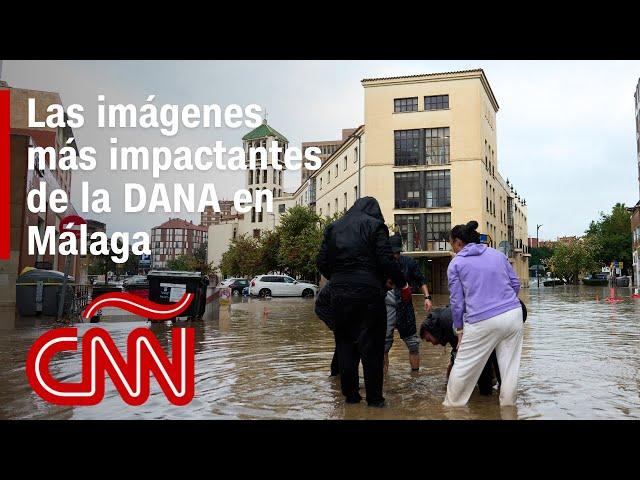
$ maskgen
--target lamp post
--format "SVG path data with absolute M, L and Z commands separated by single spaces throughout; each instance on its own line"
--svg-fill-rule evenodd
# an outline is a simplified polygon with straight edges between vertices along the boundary
M 541 224 L 537 224 L 536 229 L 536 247 L 539 248 L 539 230 L 541 226 L 544 226 Z M 539 268 L 537 268 L 536 271 L 537 283 L 538 288 L 540 284 L 539 275 Z

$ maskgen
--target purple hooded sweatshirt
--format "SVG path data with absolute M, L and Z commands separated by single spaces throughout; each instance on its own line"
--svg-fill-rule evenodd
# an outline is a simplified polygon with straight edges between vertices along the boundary
M 485 320 L 510 310 L 521 307 L 517 296 L 520 289 L 520 282 L 506 256 L 500 252 L 483 244 L 469 243 L 459 252 L 450 263 L 447 271 L 452 315 L 454 326 L 458 329 L 463 327 L 463 322 L 474 323 Z

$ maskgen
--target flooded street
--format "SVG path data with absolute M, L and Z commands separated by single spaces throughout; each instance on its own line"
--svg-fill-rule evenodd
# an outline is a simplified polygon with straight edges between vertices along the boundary
M 24 363 L 29 347 L 49 326 L 33 324 L 0 333 L 0 418 L 99 419 L 437 419 L 609 419 L 640 418 L 640 300 L 630 300 L 631 289 L 618 289 L 615 295 L 626 298 L 622 303 L 609 304 L 601 300 L 608 295 L 608 288 L 579 286 L 534 287 L 522 291 L 521 297 L 530 310 L 525 330 L 517 407 L 500 409 L 497 395 L 482 397 L 474 393 L 467 408 L 452 409 L 441 406 L 446 387 L 445 373 L 450 348 L 421 344 L 421 371 L 410 372 L 406 347 L 397 336 L 390 357 L 390 369 L 385 381 L 386 408 L 369 408 L 364 401 L 358 405 L 345 405 L 339 390 L 339 380 L 329 377 L 329 366 L 333 351 L 333 336 L 313 312 L 313 299 L 235 299 L 228 314 L 221 312 L 220 319 L 196 324 L 196 394 L 192 402 L 183 408 L 169 404 L 155 381 L 151 381 L 151 395 L 147 403 L 139 407 L 131 407 L 121 400 L 111 382 L 107 378 L 105 398 L 100 405 L 89 407 L 60 407 L 47 404 L 33 393 L 26 379 Z M 50 369 L 57 379 L 72 382 L 80 380 L 80 356 L 75 352 L 54 357 Z M 134 327 L 149 325 L 143 320 L 105 321 L 99 325 L 110 332 L 123 353 L 127 336 Z M 171 328 L 169 324 L 150 325 L 166 351 L 170 343 Z M 418 321 L 424 318 L 420 297 L 415 296 Z M 79 336 L 96 324 L 78 324 Z M 449 298 L 435 296 L 435 306 L 445 305 Z

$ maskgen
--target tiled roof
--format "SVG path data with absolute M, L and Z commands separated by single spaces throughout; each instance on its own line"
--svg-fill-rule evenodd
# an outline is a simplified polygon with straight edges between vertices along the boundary
M 242 140 L 251 140 L 269 137 L 272 136 L 284 142 L 289 142 L 286 138 L 266 123 L 264 123 L 259 126 L 253 130 L 242 137 Z
M 172 218 L 160 225 L 153 228 L 170 229 L 188 229 L 204 231 L 208 231 L 208 228 L 203 226 L 197 225 L 180 218 Z
M 466 73 L 480 73 L 484 71 L 481 69 L 473 69 L 469 70 L 465 70 L 448 72 L 444 72 L 421 74 L 403 76 L 389 77 L 369 78 L 363 79 L 362 82 L 376 81 L 383 80 L 389 80 L 411 78 L 424 77 L 444 75 L 450 75 Z

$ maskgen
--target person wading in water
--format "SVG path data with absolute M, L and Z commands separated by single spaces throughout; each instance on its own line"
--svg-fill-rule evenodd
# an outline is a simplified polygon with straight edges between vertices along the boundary
M 385 343 L 384 373 L 388 370 L 389 357 L 388 353 L 393 345 L 395 328 L 396 328 L 409 351 L 409 360 L 412 371 L 419 371 L 420 359 L 419 353 L 420 339 L 417 334 L 415 311 L 412 302 L 406 303 L 401 301 L 401 292 L 399 288 L 393 288 L 388 291 L 385 300 L 387 312 L 387 333 Z M 428 290 L 426 279 L 420 269 L 416 260 L 410 257 L 401 254 L 402 248 L 402 238 L 400 234 L 395 234 L 390 239 L 391 246 L 395 260 L 398 262 L 405 278 L 409 285 L 419 287 L 424 295 L 424 310 L 428 314 L 432 307 L 431 297 Z
M 348 404 L 361 402 L 358 371 L 360 360 L 363 366 L 367 402 L 369 406 L 384 407 L 383 382 L 384 347 L 386 330 L 385 283 L 389 277 L 395 285 L 403 286 L 402 297 L 403 301 L 411 301 L 411 292 L 405 280 L 399 265 L 393 258 L 389 238 L 389 233 L 377 200 L 371 197 L 364 197 L 357 200 L 344 216 L 331 224 L 325 230 L 323 242 L 317 257 L 317 265 L 321 274 L 330 281 L 329 288 L 330 301 L 335 323 L 335 334 L 340 371 L 341 390 Z
M 451 231 L 450 242 L 456 255 L 450 263 L 447 270 L 452 318 L 459 339 L 456 359 L 451 371 L 443 404 L 447 406 L 465 406 L 494 348 L 501 376 L 500 401 L 501 406 L 515 405 L 523 335 L 523 311 L 518 297 L 520 282 L 506 256 L 500 252 L 481 243 L 476 221 L 471 221 L 465 225 L 457 225 Z

